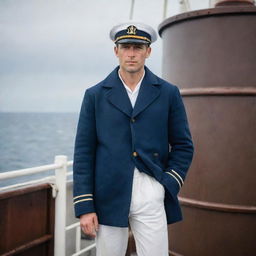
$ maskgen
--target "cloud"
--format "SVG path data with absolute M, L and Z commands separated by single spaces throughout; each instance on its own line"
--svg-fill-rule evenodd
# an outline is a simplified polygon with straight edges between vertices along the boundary
M 13 1 L 0 1 L 0 60 L 0 111 L 29 111 L 33 110 L 54 111 L 77 111 L 79 105 L 74 102 L 80 102 L 84 87 L 88 87 L 101 80 L 117 65 L 117 60 L 113 53 L 113 44 L 109 38 L 109 30 L 120 21 L 128 20 L 130 11 L 131 0 L 113 0 L 109 1 L 103 0 L 92 1 L 86 0 L 71 0 L 67 1 L 51 0 L 13 0 Z M 134 19 L 143 21 L 150 24 L 156 29 L 162 19 L 162 8 L 163 2 L 150 0 L 135 1 Z M 161 75 L 161 39 L 153 45 L 152 55 L 147 62 L 149 67 L 157 74 Z M 172 0 L 172 8 L 177 1 Z

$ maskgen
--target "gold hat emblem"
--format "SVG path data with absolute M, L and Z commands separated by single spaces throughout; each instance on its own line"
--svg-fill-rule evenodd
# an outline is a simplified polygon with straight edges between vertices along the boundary
M 133 25 L 130 25 L 127 29 L 127 34 L 132 35 L 136 35 L 137 28 Z

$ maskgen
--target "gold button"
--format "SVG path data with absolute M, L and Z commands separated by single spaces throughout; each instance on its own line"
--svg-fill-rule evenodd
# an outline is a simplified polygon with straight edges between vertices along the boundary
M 138 156 L 138 153 L 137 152 L 133 152 L 133 156 L 136 157 Z
M 159 154 L 156 152 L 155 152 L 152 154 L 156 157 L 158 157 Z
M 135 120 L 134 118 L 133 118 L 131 118 L 131 122 L 133 122 L 134 124 Z

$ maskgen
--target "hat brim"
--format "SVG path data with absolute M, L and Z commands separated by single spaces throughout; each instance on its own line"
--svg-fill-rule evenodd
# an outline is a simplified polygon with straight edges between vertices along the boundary
M 131 43 L 138 44 L 145 44 L 149 45 L 150 44 L 149 42 L 145 40 L 137 39 L 131 38 L 133 39 L 127 38 L 126 39 L 122 39 L 116 42 L 118 44 L 126 44 L 130 43 L 133 44 Z

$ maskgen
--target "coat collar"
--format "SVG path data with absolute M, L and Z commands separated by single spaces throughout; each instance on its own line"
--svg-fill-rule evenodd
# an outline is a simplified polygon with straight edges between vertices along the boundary
M 114 69 L 104 81 L 102 86 L 108 88 L 112 89 L 107 92 L 107 97 L 110 103 L 112 104 L 124 113 L 130 117 L 135 117 L 141 112 L 149 105 L 158 97 L 160 93 L 159 88 L 155 87 L 159 84 L 158 78 L 145 66 L 145 75 L 141 85 L 137 99 L 133 109 L 130 100 L 124 87 L 118 75 L 119 66 Z

